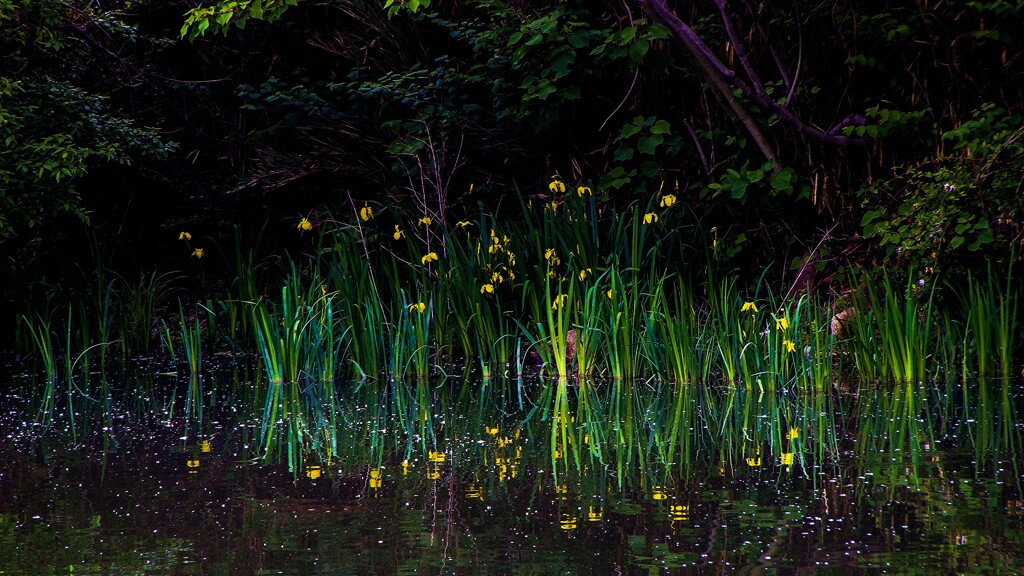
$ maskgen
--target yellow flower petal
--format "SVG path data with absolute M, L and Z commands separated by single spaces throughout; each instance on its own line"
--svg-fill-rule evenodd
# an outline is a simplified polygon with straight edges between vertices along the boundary
M 363 205 L 365 206 L 360 209 L 359 215 L 360 213 L 360 218 L 364 221 L 368 221 L 374 217 L 374 213 L 372 208 L 367 205 Z
M 179 234 L 179 240 L 191 241 L 192 236 L 189 232 L 185 231 L 184 231 Z

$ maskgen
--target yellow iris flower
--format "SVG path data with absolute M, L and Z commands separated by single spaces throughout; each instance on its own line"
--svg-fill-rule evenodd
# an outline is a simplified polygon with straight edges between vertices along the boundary
M 192 236 L 190 233 L 186 231 L 182 231 L 179 235 L 179 240 L 191 241 Z
M 643 219 L 645 224 L 649 224 L 656 223 L 659 219 L 657 214 L 652 212 L 645 214 Z
M 203 248 L 197 248 L 192 252 L 192 256 L 198 259 L 202 259 L 205 253 Z
M 361 219 L 364 221 L 368 221 L 374 217 L 374 212 L 372 208 L 365 204 L 360 210 L 359 214 Z
M 297 229 L 301 231 L 308 231 L 312 229 L 312 224 L 307 218 L 303 217 L 297 225 Z
M 438 255 L 434 252 L 429 252 L 421 258 L 421 263 L 425 265 L 425 264 L 439 260 L 438 259 Z
M 745 302 L 741 308 L 741 312 L 745 312 L 750 311 L 753 313 L 757 313 L 758 309 L 755 303 L 751 302 Z
M 425 312 L 426 308 L 426 304 L 422 302 L 418 302 L 420 303 L 410 304 L 408 308 L 410 312 L 417 312 L 421 313 Z
M 552 310 L 557 310 L 565 305 L 565 303 L 568 297 L 566 294 L 558 294 L 554 299 L 552 305 Z

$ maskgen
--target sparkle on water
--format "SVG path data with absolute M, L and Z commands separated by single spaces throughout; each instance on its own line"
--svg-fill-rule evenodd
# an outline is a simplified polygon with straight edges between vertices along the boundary
M 44 418 L 26 392 L 9 394 L 0 427 L 7 438 L 0 454 L 0 574 L 317 574 L 648 574 L 661 573 L 1010 574 L 1024 572 L 1024 506 L 1021 493 L 1022 387 L 1018 381 L 865 387 L 804 394 L 636 382 L 532 383 L 485 381 L 335 383 L 338 395 L 329 406 L 305 406 L 304 418 L 283 403 L 272 425 L 265 420 L 268 384 L 243 373 L 202 382 L 204 410 L 182 409 L 182 398 L 142 380 L 109 387 L 109 396 L 58 401 Z

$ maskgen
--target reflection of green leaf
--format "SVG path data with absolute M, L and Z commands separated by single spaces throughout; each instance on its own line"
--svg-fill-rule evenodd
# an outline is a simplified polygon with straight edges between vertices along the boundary
M 638 503 L 627 500 L 621 500 L 612 503 L 609 507 L 610 511 L 616 514 L 627 516 L 636 516 L 642 514 L 642 506 Z M 633 538 L 637 538 L 644 540 L 644 536 L 630 536 L 631 546 Z

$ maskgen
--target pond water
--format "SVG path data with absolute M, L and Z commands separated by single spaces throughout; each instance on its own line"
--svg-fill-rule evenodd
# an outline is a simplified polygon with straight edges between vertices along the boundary
M 338 385 L 330 399 L 295 385 L 297 404 L 289 406 L 287 386 L 271 387 L 252 375 L 233 373 L 197 383 L 193 403 L 148 380 L 56 402 L 51 409 L 13 394 L 0 427 L 7 439 L 0 451 L 0 574 L 334 575 L 349 574 L 955 574 L 1019 574 L 1024 572 L 1024 505 L 1021 491 L 1024 388 L 1018 381 L 883 386 L 801 393 L 633 382 L 535 383 L 495 381 L 386 382 Z

